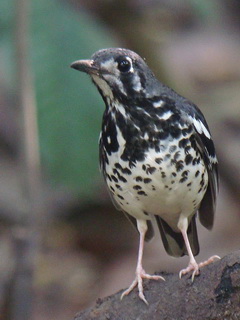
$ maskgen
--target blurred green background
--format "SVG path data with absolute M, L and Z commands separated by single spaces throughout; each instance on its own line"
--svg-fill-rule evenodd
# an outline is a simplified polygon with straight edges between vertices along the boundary
M 116 213 L 110 201 L 98 167 L 98 139 L 104 105 L 99 94 L 87 76 L 71 69 L 70 64 L 75 60 L 88 58 L 99 49 L 113 46 L 130 48 L 143 56 L 158 78 L 197 104 L 206 116 L 216 144 L 220 164 L 221 188 L 214 230 L 210 233 L 199 227 L 201 253 L 199 259 L 204 259 L 213 254 L 224 255 L 239 248 L 240 238 L 239 230 L 240 222 L 239 202 L 240 156 L 240 8 L 237 0 L 170 0 L 50 0 L 30 1 L 27 15 L 29 24 L 28 39 L 29 68 L 32 78 L 33 93 L 36 100 L 42 173 L 42 200 L 45 204 L 45 211 L 41 233 L 41 248 L 36 252 L 37 262 L 34 271 L 33 286 L 34 290 L 32 319 L 71 319 L 77 311 L 90 305 L 98 297 L 113 293 L 127 286 L 134 274 L 138 236 L 120 213 Z M 0 309 L 5 311 L 8 298 L 6 289 L 14 276 L 13 270 L 17 270 L 17 258 L 13 249 L 13 232 L 15 228 L 26 224 L 26 199 L 23 194 L 21 152 L 21 121 L 18 95 L 19 85 L 16 73 L 19 61 L 16 49 L 16 30 L 18 26 L 16 18 L 16 0 L 0 1 L 0 174 L 1 178 L 0 193 L 0 216 L 1 226 L 0 257 Z M 169 258 L 162 248 L 161 240 L 157 238 L 153 243 L 147 246 L 144 263 L 148 271 L 179 271 L 187 260 Z M 0 311 L 0 320 L 7 319 L 6 312 Z

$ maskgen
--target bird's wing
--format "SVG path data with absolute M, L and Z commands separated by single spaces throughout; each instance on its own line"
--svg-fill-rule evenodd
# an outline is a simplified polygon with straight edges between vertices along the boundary
M 216 198 L 218 190 L 218 162 L 216 156 L 214 144 L 207 124 L 205 119 L 203 115 L 199 109 L 195 106 L 193 106 L 196 111 L 194 114 L 190 115 L 192 122 L 194 130 L 194 135 L 197 146 L 204 160 L 205 165 L 207 169 L 208 175 L 208 185 L 207 189 L 200 206 L 199 211 L 199 217 L 200 221 L 207 229 L 211 229 L 213 225 L 215 209 L 216 207 Z

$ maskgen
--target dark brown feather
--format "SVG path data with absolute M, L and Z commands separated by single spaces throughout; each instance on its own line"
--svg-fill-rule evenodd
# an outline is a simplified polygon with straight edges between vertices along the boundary
M 158 216 L 155 216 L 160 232 L 161 236 L 164 246 L 165 249 L 168 254 L 175 257 L 180 257 L 186 255 L 187 255 L 187 250 L 181 233 L 173 231 L 171 227 L 162 219 Z M 187 232 L 189 240 L 192 250 L 193 254 L 196 255 L 199 253 L 199 246 L 196 226 L 195 215 L 191 218 Z

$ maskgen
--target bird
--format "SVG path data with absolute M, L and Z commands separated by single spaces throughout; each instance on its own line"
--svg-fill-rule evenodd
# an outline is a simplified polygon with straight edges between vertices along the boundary
M 71 67 L 89 75 L 97 88 L 105 104 L 105 108 L 99 140 L 99 149 L 100 167 L 113 202 L 118 209 L 122 211 L 137 230 L 140 236 L 137 263 L 134 281 L 122 294 L 121 298 L 127 295 L 137 286 L 139 298 L 148 304 L 143 288 L 143 279 L 166 280 L 161 276 L 147 274 L 142 266 L 144 243 L 152 239 L 154 235 L 154 220 L 160 232 L 164 248 L 169 255 L 176 257 L 189 256 L 189 265 L 180 271 L 179 278 L 192 271 L 192 281 L 199 273 L 199 269 L 220 258 L 216 255 L 201 263 L 197 263 L 195 257 L 199 252 L 199 245 L 196 224 L 197 215 L 201 224 L 211 231 L 213 226 L 219 182 L 218 173 L 218 163 L 213 140 L 207 123 L 203 114 L 196 105 L 159 81 L 143 59 L 136 53 L 128 49 L 120 48 L 108 48 L 97 51 L 89 60 L 78 60 L 72 63 Z

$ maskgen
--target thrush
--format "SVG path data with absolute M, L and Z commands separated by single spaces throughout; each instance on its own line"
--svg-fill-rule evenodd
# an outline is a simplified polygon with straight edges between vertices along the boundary
M 198 265 L 194 257 L 199 253 L 199 245 L 195 218 L 198 214 L 201 224 L 208 229 L 212 229 L 218 188 L 218 165 L 213 141 L 206 121 L 202 113 L 197 106 L 157 80 L 153 73 L 142 58 L 134 52 L 126 49 L 118 48 L 110 48 L 97 51 L 89 60 L 79 60 L 72 63 L 71 67 L 78 70 L 89 74 L 103 99 L 105 106 L 99 142 L 100 160 L 100 166 L 112 199 L 117 208 L 121 210 L 129 219 L 139 232 L 140 238 L 135 279 L 128 289 L 123 292 L 122 297 L 128 294 L 137 284 L 140 298 L 147 303 L 143 290 L 143 279 L 165 280 L 160 275 L 148 275 L 143 268 L 142 263 L 144 240 L 149 241 L 154 236 L 153 221 L 156 220 L 166 252 L 173 257 L 189 256 L 189 265 L 178 273 L 180 277 L 185 274 L 192 271 L 192 280 L 199 272 L 199 268 L 212 262 L 219 256 L 213 256 Z

